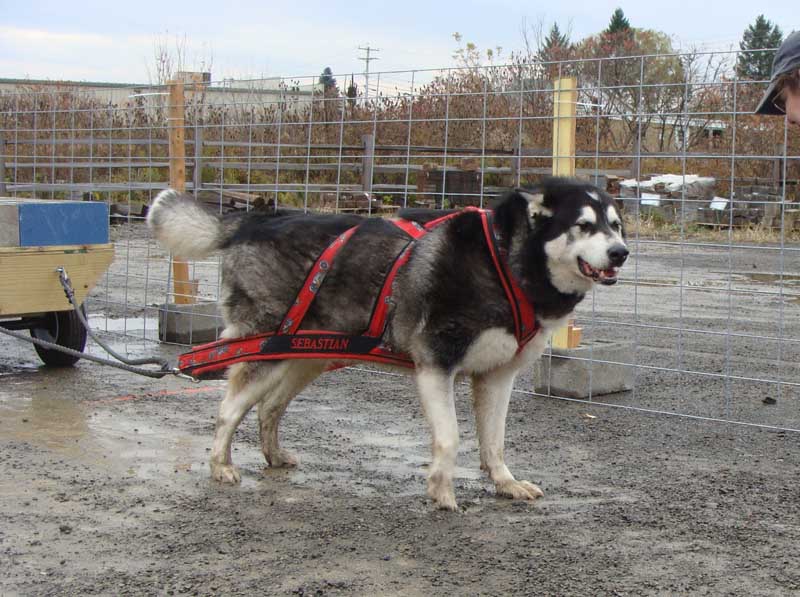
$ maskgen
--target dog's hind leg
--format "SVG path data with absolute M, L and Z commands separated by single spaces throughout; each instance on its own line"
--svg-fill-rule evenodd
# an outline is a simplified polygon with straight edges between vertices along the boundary
M 258 408 L 261 448 L 267 463 L 273 468 L 294 466 L 298 463 L 291 454 L 280 448 L 279 444 L 278 431 L 280 420 L 292 399 L 326 369 L 327 361 L 310 361 L 296 360 L 289 361 L 285 372 L 281 378 L 280 383 L 267 393 L 259 403 Z
M 240 482 L 240 473 L 232 463 L 231 452 L 231 445 L 234 433 L 242 419 L 261 398 L 279 384 L 286 367 L 283 362 L 264 364 L 254 364 L 242 363 L 230 367 L 226 396 L 220 404 L 210 462 L 211 474 L 214 479 L 221 482 L 236 483 Z
M 509 470 L 504 461 L 504 443 L 506 419 L 510 397 L 517 370 L 513 368 L 501 368 L 487 373 L 473 375 L 472 381 L 474 406 L 479 437 L 481 469 L 486 471 L 495 484 L 498 495 L 518 499 L 533 500 L 544 494 L 539 487 L 527 481 L 517 481 Z
M 459 440 L 457 420 L 454 401 L 454 375 L 434 368 L 418 368 L 416 379 L 423 409 L 432 431 L 432 458 L 428 478 L 428 494 L 440 509 L 457 510 L 457 505 L 453 488 L 453 476 Z

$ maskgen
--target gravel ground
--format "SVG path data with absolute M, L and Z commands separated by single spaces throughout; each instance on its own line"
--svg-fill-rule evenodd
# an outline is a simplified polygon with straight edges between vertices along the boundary
M 636 365 L 636 391 L 596 398 L 604 404 L 576 403 L 519 393 L 512 399 L 507 432 L 507 462 L 516 476 L 540 484 L 546 497 L 532 504 L 498 499 L 478 469 L 477 441 L 466 386 L 459 386 L 460 449 L 456 485 L 461 513 L 436 512 L 424 495 L 429 436 L 410 379 L 347 369 L 323 376 L 291 404 L 283 426 L 283 444 L 301 460 L 294 470 L 265 470 L 252 414 L 238 430 L 233 457 L 244 473 L 241 487 L 222 487 L 209 480 L 207 461 L 215 412 L 224 387 L 219 381 L 193 385 L 177 380 L 149 381 L 87 363 L 63 372 L 41 369 L 31 349 L 0 338 L 0 595 L 154 594 L 334 594 L 753 595 L 800 594 L 800 433 L 772 428 L 800 429 L 798 389 L 775 382 L 800 382 L 796 339 L 800 334 L 796 257 L 768 248 L 736 250 L 641 244 L 622 285 L 600 291 L 579 312 L 586 337 L 632 341 L 630 362 Z M 99 286 L 92 308 L 103 308 L 113 329 L 133 329 L 151 304 L 141 284 L 146 260 L 119 258 L 113 275 L 135 262 L 139 275 Z M 134 340 L 123 345 L 116 335 L 117 348 L 175 357 L 177 349 Z M 747 422 L 746 426 L 613 407 L 646 409 Z M 517 387 L 531 390 L 528 371 Z M 211 284 L 216 273 L 210 268 L 202 277 Z M 134 245 L 121 243 L 118 257 Z

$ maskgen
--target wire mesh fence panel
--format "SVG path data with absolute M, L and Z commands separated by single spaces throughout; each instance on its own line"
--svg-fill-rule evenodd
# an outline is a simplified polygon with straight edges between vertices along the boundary
M 751 115 L 767 82 L 743 80 L 735 75 L 736 53 L 693 53 L 370 73 L 369 90 L 308 77 L 223 82 L 186 75 L 181 81 L 181 128 L 185 145 L 185 189 L 208 207 L 222 213 L 284 208 L 391 218 L 406 206 L 442 209 L 487 205 L 508 187 L 533 183 L 551 174 L 555 159 L 568 159 L 578 176 L 611 193 L 623 213 L 631 255 L 616 287 L 595 289 L 578 308 L 576 318 L 584 339 L 582 350 L 546 354 L 536 372 L 525 372 L 518 381 L 517 391 L 642 411 L 800 430 L 800 301 L 798 139 L 783 119 Z M 107 202 L 117 258 L 89 300 L 92 324 L 130 344 L 155 342 L 173 313 L 185 314 L 187 330 L 177 341 L 188 345 L 216 338 L 223 327 L 217 309 L 221 283 L 218 258 L 188 264 L 188 280 L 180 280 L 168 254 L 151 239 L 143 220 L 152 199 L 170 180 L 174 85 L 138 86 L 40 83 L 0 90 L 1 194 L 12 197 Z M 563 385 L 555 362 L 575 361 L 593 389 L 611 370 L 630 379 L 630 392 L 576 397 L 552 389 Z M 575 150 L 559 147 L 554 131 L 554 81 L 568 79 L 575 81 Z

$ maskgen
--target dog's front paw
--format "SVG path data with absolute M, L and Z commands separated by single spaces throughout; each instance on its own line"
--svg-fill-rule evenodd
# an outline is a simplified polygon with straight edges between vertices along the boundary
M 508 480 L 496 485 L 497 495 L 517 500 L 534 500 L 544 496 L 543 491 L 536 485 L 527 481 Z
M 211 470 L 212 478 L 217 481 L 223 483 L 238 484 L 241 480 L 241 476 L 239 470 L 233 464 L 219 464 L 211 463 Z
M 429 478 L 427 492 L 429 496 L 434 502 L 438 509 L 453 511 L 457 511 L 458 507 L 453 489 L 452 482 L 445 481 L 440 475 L 435 475 Z
M 265 457 L 270 467 L 275 468 L 287 468 L 296 467 L 298 463 L 297 458 L 285 450 L 281 449 L 276 452 L 270 454 Z

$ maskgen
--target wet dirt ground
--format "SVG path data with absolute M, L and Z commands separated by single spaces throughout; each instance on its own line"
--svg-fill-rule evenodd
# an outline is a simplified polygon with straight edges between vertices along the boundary
M 243 471 L 241 486 L 220 486 L 210 480 L 206 462 L 223 382 L 152 381 L 88 363 L 61 371 L 41 369 L 31 348 L 0 337 L 0 595 L 298 594 L 419 595 L 666 595 L 800 595 L 800 433 L 614 408 L 634 407 L 800 430 L 800 405 L 796 388 L 774 382 L 800 380 L 797 343 L 776 341 L 774 337 L 800 338 L 800 307 L 792 280 L 775 280 L 774 252 L 721 254 L 646 248 L 639 252 L 638 283 L 602 290 L 579 313 L 585 336 L 635 342 L 636 391 L 597 398 L 607 405 L 575 403 L 521 393 L 513 397 L 508 420 L 506 458 L 516 476 L 540 484 L 546 497 L 532 504 L 495 498 L 491 485 L 478 469 L 477 444 L 467 385 L 457 388 L 461 437 L 456 484 L 460 513 L 435 511 L 424 494 L 429 435 L 410 379 L 360 370 L 343 370 L 323 376 L 291 403 L 282 428 L 283 445 L 301 461 L 298 469 L 267 470 L 260 452 L 253 412 L 237 431 L 233 458 Z M 174 357 L 178 349 L 149 342 L 114 347 Z M 737 296 L 731 310 L 730 288 L 754 290 Z M 111 318 L 112 330 L 125 329 L 125 321 Z M 517 387 L 532 389 L 527 372 Z M 633 320 L 657 327 L 623 325 Z
M 539 483 L 547 495 L 533 505 L 496 498 L 478 470 L 476 437 L 465 386 L 460 387 L 458 404 L 462 439 L 456 487 L 461 513 L 436 512 L 426 500 L 424 480 L 428 453 L 427 433 L 410 380 L 357 371 L 339 371 L 322 378 L 294 401 L 284 421 L 284 444 L 301 459 L 295 470 L 265 470 L 252 417 L 238 431 L 234 457 L 244 473 L 241 487 L 220 486 L 210 480 L 206 463 L 221 382 L 193 385 L 173 380 L 155 384 L 89 364 L 61 373 L 39 369 L 31 359 L 18 356 L 0 377 L 0 555 L 2 595 L 155 594 L 540 594 L 563 595 L 620 594 L 788 595 L 800 591 L 800 437 L 796 434 L 650 415 L 520 395 L 513 400 L 508 424 L 507 459 L 516 476 Z

